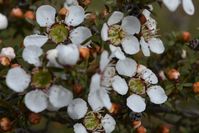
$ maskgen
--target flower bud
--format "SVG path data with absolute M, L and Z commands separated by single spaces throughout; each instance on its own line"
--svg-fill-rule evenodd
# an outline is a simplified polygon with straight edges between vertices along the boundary
M 170 133 L 170 126 L 165 124 L 164 124 L 160 126 L 159 132 L 162 133 Z
M 0 54 L 7 57 L 11 60 L 15 58 L 16 56 L 13 48 L 11 47 L 5 47 L 7 48 L 3 48 L 1 49 L 1 53 Z
M 4 66 L 9 66 L 11 62 L 9 58 L 5 56 L 0 56 L 0 64 Z
M 91 4 L 92 0 L 81 0 L 81 3 L 86 6 L 90 4 Z
M 8 25 L 8 20 L 6 16 L 0 13 L 0 30 L 6 29 Z
M 185 42 L 189 42 L 191 38 L 191 34 L 188 32 L 182 32 L 182 41 Z
M 80 56 L 84 59 L 88 59 L 90 55 L 90 51 L 89 48 L 83 47 L 82 46 L 79 50 L 80 52 Z
M 140 23 L 142 24 L 142 25 L 146 23 L 147 20 L 145 16 L 143 14 L 139 16 Z
M 194 83 L 193 84 L 193 90 L 195 93 L 199 93 L 199 81 Z
M 82 86 L 83 85 L 77 84 L 76 83 L 73 87 L 73 92 L 78 95 L 80 95 L 83 91 L 84 90 Z
M 3 131 L 7 131 L 11 130 L 12 123 L 9 118 L 5 117 L 4 117 L 0 119 L 0 127 Z
M 147 131 L 145 127 L 143 126 L 141 126 L 136 129 L 136 133 L 146 133 Z
M 135 129 L 140 127 L 141 125 L 141 121 L 137 120 L 138 121 L 134 120 L 136 121 L 132 121 L 132 125 L 134 129 L 135 127 Z
M 176 69 L 170 69 L 167 74 L 168 78 L 171 80 L 178 80 L 180 76 L 179 70 L 178 72 Z
M 119 112 L 121 108 L 122 107 L 118 104 L 114 103 L 112 103 L 111 109 L 109 111 L 110 113 L 115 114 L 119 113 Z
M 40 114 L 31 112 L 28 117 L 28 119 L 30 123 L 36 125 L 34 124 L 39 124 L 41 120 L 41 115 Z
M 17 7 L 18 8 L 13 8 L 11 12 L 11 16 L 17 18 L 23 18 L 24 15 L 21 9 Z
M 27 19 L 34 20 L 35 19 L 35 15 L 33 11 L 26 11 L 24 15 L 25 18 Z
M 64 7 L 59 10 L 59 15 L 64 16 L 66 16 L 68 14 L 68 10 Z

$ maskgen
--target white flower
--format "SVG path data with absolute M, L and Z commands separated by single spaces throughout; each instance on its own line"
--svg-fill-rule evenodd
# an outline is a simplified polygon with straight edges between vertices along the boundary
M 31 111 L 36 113 L 44 111 L 46 109 L 48 109 L 52 111 L 60 109 L 60 108 L 68 106 L 71 102 L 73 98 L 73 96 L 72 92 L 62 86 L 56 85 L 54 85 L 50 87 L 48 93 L 46 93 L 41 90 L 36 89 L 29 92 L 25 95 L 24 101 L 27 108 L 31 110 Z
M 85 17 L 85 13 L 84 9 L 80 6 L 72 3 L 75 1 L 68 0 L 66 3 L 71 4 L 72 4 L 72 5 L 68 7 L 68 13 L 66 16 L 64 21 L 58 21 L 58 19 L 56 19 L 56 9 L 53 7 L 49 5 L 44 5 L 39 7 L 36 12 L 36 20 L 38 24 L 42 27 L 46 27 L 47 29 L 47 35 L 40 35 L 36 34 L 30 35 L 25 37 L 24 42 L 24 46 L 26 47 L 30 45 L 41 47 L 50 39 L 51 40 L 57 44 L 63 43 L 67 40 L 71 40 L 73 44 L 79 45 L 92 36 L 91 31 L 87 27 L 81 26 L 74 29 L 69 27 L 74 26 L 72 27 L 77 26 L 83 22 Z M 70 30 L 73 29 L 72 31 Z
M 11 60 L 15 58 L 16 56 L 13 48 L 11 47 L 5 47 L 7 48 L 2 48 L 1 51 L 0 55 L 2 55 L 7 57 Z
M 145 16 L 146 20 L 146 22 L 142 25 L 142 29 L 141 31 L 142 35 L 140 39 L 140 41 L 141 49 L 144 55 L 146 56 L 150 56 L 150 51 L 152 51 L 154 53 L 158 54 L 162 54 L 164 52 L 165 48 L 162 41 L 158 38 L 156 37 L 158 37 L 157 32 L 157 25 L 156 20 L 155 20 L 150 16 L 151 12 L 145 9 L 144 11 L 143 9 L 143 15 Z
M 127 100 L 127 105 L 132 111 L 137 112 L 139 113 L 144 111 L 146 107 L 145 100 L 139 95 L 142 94 L 147 93 L 149 97 L 151 102 L 155 104 L 160 104 L 164 103 L 167 99 L 167 97 L 164 91 L 161 86 L 155 85 L 153 85 L 158 83 L 158 79 L 154 73 L 149 69 L 142 65 L 137 65 L 137 64 L 134 60 L 127 58 L 124 60 L 119 60 L 116 64 L 116 69 L 119 74 L 123 76 L 129 77 L 130 79 L 125 78 L 127 79 L 126 80 L 118 75 L 116 75 L 113 79 L 112 84 L 113 90 L 115 90 L 118 94 L 122 95 L 126 95 L 127 91 L 131 91 L 133 94 L 128 97 Z
M 21 67 L 14 67 L 16 68 L 11 68 L 8 72 L 6 76 L 6 83 L 9 88 L 16 92 L 23 92 L 29 85 L 31 80 L 31 76 L 24 71 Z
M 171 11 L 175 11 L 182 2 L 182 5 L 185 12 L 189 15 L 193 15 L 195 11 L 195 10 L 192 0 L 163 0 L 163 2 L 167 8 Z
M 80 98 L 77 98 L 73 100 L 68 106 L 67 110 L 68 114 L 71 118 L 75 120 L 78 119 L 76 120 L 83 118 L 87 112 L 88 110 L 87 104 L 84 100 Z
M 6 16 L 0 13 L 0 30 L 6 29 L 8 25 L 8 20 Z
M 57 58 L 60 64 L 65 65 L 75 65 L 79 59 L 79 50 L 77 46 L 73 44 L 64 45 L 62 44 L 60 45 L 58 45 L 56 49 L 57 49 Z
M 57 110 L 60 108 L 68 106 L 71 102 L 73 98 L 73 96 L 72 92 L 62 86 L 56 85 L 52 85 L 48 90 L 48 92 L 45 92 L 41 90 L 37 89 L 31 91 L 26 94 L 24 100 L 26 107 L 32 111 L 33 112 L 37 113 L 42 111 L 46 109 L 53 110 Z M 11 68 L 8 72 L 6 76 L 6 83 L 8 87 L 12 90 L 16 92 L 22 92 L 26 89 L 27 89 L 31 81 L 31 76 L 24 71 L 21 67 L 14 67 L 16 68 Z
M 77 133 L 88 133 L 87 129 L 88 130 L 96 133 L 104 131 L 106 133 L 110 133 L 114 131 L 116 125 L 116 121 L 115 120 L 111 115 L 107 114 L 104 115 L 106 116 L 102 116 L 99 112 L 95 112 L 89 111 L 91 112 L 87 112 L 87 113 L 83 119 L 83 121 L 84 125 L 80 123 L 76 123 L 73 127 L 74 127 L 74 132 Z M 97 122 L 99 123 L 94 123 Z M 97 114 L 97 118 L 96 116 Z
M 139 46 L 139 42 L 138 39 L 133 35 L 140 32 L 141 25 L 139 20 L 136 17 L 132 16 L 126 16 L 125 18 L 123 13 L 119 11 L 116 11 L 112 13 L 112 14 L 109 18 L 107 23 L 104 23 L 101 32 L 101 36 L 104 41 L 110 41 L 110 45 L 111 44 L 118 47 L 120 45 L 122 45 L 122 47 L 126 54 L 131 54 L 129 55 L 136 54 L 140 50 Z M 122 56 L 118 56 L 118 54 L 123 55 L 120 51 L 121 51 L 121 49 L 117 49 L 113 47 L 114 48 L 110 48 L 113 53 L 114 53 L 116 49 L 116 57 L 120 59 L 125 58 Z M 117 24 L 120 22 L 121 22 L 121 24 Z

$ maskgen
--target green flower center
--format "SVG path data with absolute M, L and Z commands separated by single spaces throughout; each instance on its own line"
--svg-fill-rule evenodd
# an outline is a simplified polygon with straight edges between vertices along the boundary
M 114 25 L 110 27 L 108 34 L 108 36 L 110 40 L 113 45 L 120 45 L 122 41 L 125 36 L 125 32 L 123 30 L 120 25 Z
M 137 79 L 133 78 L 131 80 L 130 79 L 128 84 L 130 89 L 133 93 L 140 94 L 144 94 L 145 92 L 145 87 L 144 83 L 141 79 Z
M 52 41 L 56 43 L 56 44 L 64 42 L 66 40 L 67 40 L 69 34 L 69 30 L 67 26 L 64 24 L 54 24 L 50 29 L 49 33 L 49 37 Z
M 88 112 L 84 118 L 83 122 L 85 127 L 86 127 L 87 130 L 92 131 L 97 131 L 97 130 L 102 128 L 101 125 L 101 121 L 100 116 L 102 116 L 98 113 L 96 113 L 89 111 L 91 112 Z
M 49 87 L 51 85 L 52 79 L 53 78 L 50 72 L 46 69 L 41 69 L 43 70 L 36 70 L 31 74 L 33 74 L 32 79 L 32 86 L 39 89 L 45 89 Z

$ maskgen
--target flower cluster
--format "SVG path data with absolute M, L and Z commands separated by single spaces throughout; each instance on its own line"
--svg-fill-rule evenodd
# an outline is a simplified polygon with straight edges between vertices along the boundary
M 164 45 L 158 34 L 157 23 L 151 14 L 153 7 L 148 4 L 146 9 L 140 9 L 139 17 L 129 14 L 124 11 L 114 11 L 107 16 L 109 17 L 104 16 L 100 29 L 88 25 L 85 21 L 87 14 L 84 7 L 79 4 L 77 0 L 67 0 L 64 4 L 64 14 L 59 14 L 54 7 L 47 5 L 43 5 L 37 8 L 36 13 L 36 21 L 39 26 L 36 32 L 25 37 L 23 43 L 22 59 L 26 65 L 20 63 L 16 60 L 18 53 L 15 53 L 13 48 L 9 47 L 2 49 L 0 55 L 1 64 L 11 66 L 5 77 L 6 85 L 13 91 L 23 96 L 23 101 L 28 110 L 35 113 L 39 113 L 45 111 L 58 111 L 65 108 L 69 118 L 74 121 L 73 126 L 75 133 L 100 132 L 110 133 L 114 131 L 116 127 L 116 122 L 115 118 L 112 114 L 115 103 L 121 104 L 126 112 L 138 114 L 144 112 L 147 107 L 148 100 L 154 104 L 162 104 L 166 102 L 168 98 L 164 90 L 158 83 L 158 78 L 154 72 L 141 63 L 142 61 L 136 59 L 133 55 L 138 55 L 144 58 L 151 56 L 151 54 L 162 54 L 165 50 Z M 84 94 L 76 95 L 73 89 L 74 84 L 83 81 L 89 83 L 85 88 Z M 191 0 L 182 0 L 183 7 L 186 12 L 191 15 L 194 13 L 194 7 Z M 176 9 L 181 2 L 180 0 L 163 0 L 163 3 L 172 11 Z M 7 19 L 4 15 L 0 14 L 0 29 L 5 29 L 8 24 Z M 88 49 L 84 54 L 87 58 L 81 58 L 82 48 Z M 88 81 L 80 79 L 80 76 L 86 76 Z M 100 41 L 92 41 L 97 36 Z M 11 62 L 15 60 L 17 64 Z M 115 100 L 119 97 L 120 101 Z

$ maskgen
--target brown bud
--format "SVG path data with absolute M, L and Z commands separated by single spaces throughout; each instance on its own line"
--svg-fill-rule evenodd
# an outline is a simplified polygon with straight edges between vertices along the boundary
M 24 15 L 21 9 L 17 7 L 18 8 L 13 8 L 11 12 L 11 16 L 17 18 L 23 18 Z
M 9 66 L 11 63 L 10 59 L 8 57 L 4 56 L 0 56 L 0 63 L 4 66 Z
M 190 32 L 182 32 L 182 41 L 185 42 L 189 42 L 191 38 L 191 36 Z
M 80 52 L 80 56 L 85 59 L 88 59 L 90 55 L 90 51 L 89 48 L 83 47 L 82 46 L 79 50 Z
M 180 76 L 179 70 L 178 72 L 176 69 L 170 69 L 167 74 L 168 78 L 171 80 L 178 80 Z
M 146 23 L 147 19 L 146 18 L 142 13 L 139 17 L 140 22 L 142 25 Z
M 39 124 L 41 120 L 41 115 L 40 114 L 31 112 L 28 117 L 28 119 L 30 123 L 36 125 L 34 124 Z
M 100 14 L 101 17 L 105 17 L 109 15 L 109 13 L 108 9 L 104 8 L 106 9 L 102 10 L 102 12 Z
M 170 129 L 168 125 L 164 125 L 160 126 L 160 133 L 170 133 Z
M 136 129 L 136 133 L 146 133 L 147 131 L 145 127 L 143 126 L 141 126 Z
M 119 113 L 119 112 L 121 108 L 121 106 L 120 105 L 116 103 L 112 103 L 111 109 L 109 109 L 109 112 L 113 114 L 115 114 Z
M 141 121 L 137 120 L 133 121 L 132 120 L 132 125 L 135 129 L 140 127 L 141 125 Z
M 199 81 L 194 83 L 193 84 L 193 90 L 195 93 L 199 93 Z
M 86 18 L 88 20 L 92 22 L 95 22 L 96 18 L 96 14 L 92 13 L 91 13 L 87 15 Z
M 84 90 L 82 86 L 83 85 L 77 84 L 76 83 L 73 87 L 73 92 L 78 95 L 80 95 L 83 91 Z
M 84 5 L 86 6 L 90 4 L 91 4 L 92 0 L 81 0 L 80 2 Z
M 7 131 L 11 130 L 12 124 L 12 123 L 9 118 L 5 117 L 4 117 L 0 119 L 0 127 L 3 131 Z
M 59 15 L 64 16 L 66 16 L 68 14 L 68 10 L 64 7 L 59 10 Z
M 33 11 L 26 11 L 24 17 L 27 19 L 34 20 L 35 19 L 35 15 Z

